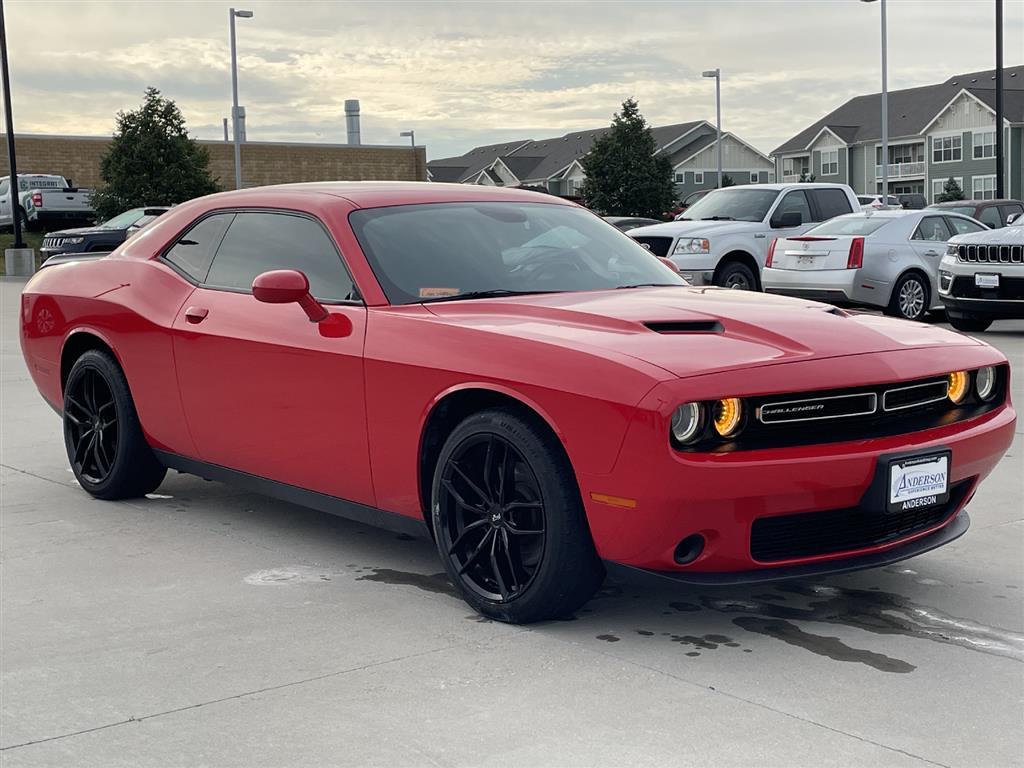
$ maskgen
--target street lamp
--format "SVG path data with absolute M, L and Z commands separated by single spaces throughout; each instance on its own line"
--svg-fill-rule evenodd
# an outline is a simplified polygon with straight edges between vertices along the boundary
M 235 23 L 235 18 L 252 18 L 254 14 L 249 10 L 238 10 L 230 7 L 229 12 L 230 44 L 232 86 L 232 124 L 234 148 L 235 178 L 236 189 L 240 189 L 242 185 L 241 171 L 238 92 Z
M 411 142 L 411 146 L 415 149 L 415 133 L 413 129 L 408 131 L 403 131 L 399 133 L 400 137 L 406 137 L 410 138 Z
M 721 118 L 720 88 L 721 80 L 721 72 L 719 67 L 715 69 L 703 71 L 702 76 L 706 78 L 714 78 L 716 81 L 716 115 L 717 137 L 716 145 L 717 157 L 717 173 L 718 179 L 717 184 L 718 188 L 722 188 L 722 181 L 723 177 L 722 173 Z
M 887 78 L 887 44 L 886 21 L 886 0 L 880 0 L 881 6 L 881 59 L 882 81 L 881 106 L 881 140 L 882 144 L 881 151 L 882 190 L 881 201 L 883 210 L 888 208 L 888 101 Z M 877 0 L 860 0 L 869 3 Z

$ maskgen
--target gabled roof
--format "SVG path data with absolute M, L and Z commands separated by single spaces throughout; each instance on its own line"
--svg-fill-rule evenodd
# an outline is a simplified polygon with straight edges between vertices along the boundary
M 952 76 L 942 83 L 914 88 L 890 91 L 888 95 L 888 130 L 890 137 L 919 135 L 934 119 L 964 88 L 987 104 L 994 107 L 994 70 Z M 879 140 L 881 136 L 881 93 L 874 93 L 853 98 L 806 128 L 773 151 L 775 155 L 806 150 L 819 133 L 826 127 L 849 144 Z M 1012 122 L 1024 122 L 1024 66 L 1003 68 L 1004 116 Z
M 438 181 L 464 181 L 471 177 L 475 177 L 497 157 L 512 152 L 530 141 L 529 138 L 477 147 L 458 157 L 442 158 L 430 161 L 427 165 L 432 178 Z M 439 178 L 435 168 L 462 169 L 461 173 L 458 178 L 447 178 L 452 175 L 452 171 L 441 171 L 445 178 Z

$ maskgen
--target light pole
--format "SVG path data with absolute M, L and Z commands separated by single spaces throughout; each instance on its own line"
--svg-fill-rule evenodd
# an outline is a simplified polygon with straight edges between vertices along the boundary
M 713 70 L 706 70 L 701 75 L 706 78 L 714 78 L 716 81 L 716 120 L 717 138 L 716 142 L 717 162 L 717 187 L 721 189 L 723 176 L 722 172 L 721 119 L 721 107 L 720 94 L 721 74 L 720 67 Z
M 996 40 L 995 45 L 996 62 L 995 75 L 995 105 L 996 109 L 995 122 L 995 140 L 996 184 L 995 195 L 996 199 L 1002 199 L 1004 195 L 1004 147 L 1003 60 L 1003 5 L 1002 0 L 996 0 L 995 11 Z
M 415 133 L 413 129 L 408 131 L 403 131 L 399 133 L 400 137 L 406 137 L 410 138 L 412 148 L 415 149 Z
M 887 79 L 887 42 L 886 19 L 886 0 L 880 0 L 881 6 L 881 59 L 882 81 L 881 106 L 881 159 L 882 185 L 881 206 L 883 210 L 888 208 L 888 102 Z M 864 2 L 875 2 L 875 0 L 860 0 Z
M 241 168 L 239 122 L 236 45 L 235 18 L 253 18 L 253 12 L 249 10 L 238 10 L 230 7 L 229 12 L 230 44 L 232 86 L 232 125 L 234 149 L 235 177 L 236 190 L 242 187 Z

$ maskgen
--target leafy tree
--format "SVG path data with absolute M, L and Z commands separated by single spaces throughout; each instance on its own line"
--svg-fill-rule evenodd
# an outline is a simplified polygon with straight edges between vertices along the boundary
M 623 102 L 621 112 L 615 115 L 610 130 L 594 142 L 590 153 L 580 161 L 586 175 L 582 189 L 582 195 L 588 207 L 607 215 L 638 216 L 657 218 L 672 207 L 674 197 L 673 170 L 669 157 L 662 155 L 655 156 L 656 145 L 652 134 L 634 99 L 630 98 Z
M 935 197 L 935 202 L 951 202 L 966 199 L 962 189 L 952 176 L 944 183 L 943 191 Z
M 722 188 L 728 187 L 735 186 L 735 182 L 729 174 L 723 174 L 721 184 Z
M 107 219 L 127 209 L 147 205 L 171 205 L 217 191 L 218 187 L 209 173 L 209 152 L 188 136 L 183 116 L 174 101 L 163 97 L 156 88 L 148 87 L 142 105 L 136 110 L 118 113 L 114 137 L 101 163 L 101 175 L 105 183 L 92 194 L 92 204 L 101 220 Z
M 798 183 L 810 183 L 816 181 L 816 175 L 807 171 L 802 171 L 798 180 Z

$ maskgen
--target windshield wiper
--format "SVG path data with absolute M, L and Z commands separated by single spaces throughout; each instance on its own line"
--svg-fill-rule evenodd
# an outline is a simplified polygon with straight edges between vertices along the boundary
M 616 287 L 616 290 L 650 287 L 686 287 L 681 283 L 641 283 L 639 284 L 631 284 Z
M 710 221 L 729 220 L 735 220 L 734 217 L 729 216 L 725 216 L 715 215 L 716 216 L 705 217 L 701 219 L 705 221 L 712 220 Z
M 497 297 L 543 294 L 557 293 L 561 291 L 541 290 L 521 290 L 499 289 L 486 290 L 469 292 L 455 294 L 448 296 L 441 296 L 422 299 L 419 303 L 428 303 L 469 299 L 475 299 Z

